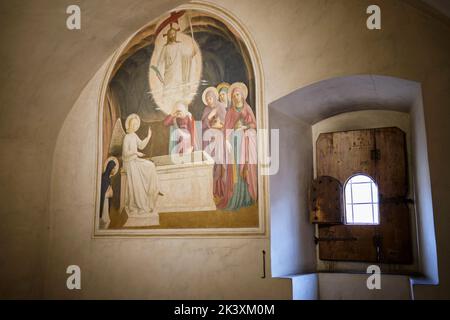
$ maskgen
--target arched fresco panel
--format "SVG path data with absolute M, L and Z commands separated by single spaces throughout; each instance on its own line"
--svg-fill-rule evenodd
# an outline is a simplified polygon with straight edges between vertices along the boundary
M 258 71 L 255 50 L 247 36 L 236 21 L 218 10 L 195 5 L 170 12 L 134 35 L 114 58 L 103 92 L 101 126 L 101 143 L 98 204 L 96 215 L 96 235 L 172 235 L 197 234 L 220 235 L 225 234 L 242 235 L 263 234 L 265 213 L 262 189 L 266 187 L 258 173 L 258 132 L 261 127 L 262 100 L 261 75 Z

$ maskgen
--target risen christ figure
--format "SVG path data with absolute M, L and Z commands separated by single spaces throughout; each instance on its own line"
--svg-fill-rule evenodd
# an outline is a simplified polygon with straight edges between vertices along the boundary
M 193 59 L 197 53 L 193 41 L 192 43 L 192 47 L 183 45 L 183 42 L 177 41 L 177 33 L 180 29 L 175 29 L 171 23 L 170 28 L 165 36 L 167 37 L 167 41 L 162 49 L 156 66 L 152 66 L 152 67 L 163 86 L 163 101 L 166 106 L 173 106 L 177 101 L 186 100 L 190 96 L 191 68 Z

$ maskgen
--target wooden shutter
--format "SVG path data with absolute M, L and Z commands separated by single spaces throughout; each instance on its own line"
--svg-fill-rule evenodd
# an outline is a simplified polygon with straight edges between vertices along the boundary
M 371 177 L 377 183 L 380 196 L 380 225 L 319 225 L 319 257 L 323 260 L 359 261 L 407 264 L 412 262 L 411 239 L 409 208 L 405 200 L 407 193 L 407 171 L 405 135 L 399 128 L 382 128 L 320 134 L 316 144 L 317 176 L 333 176 L 344 186 L 347 179 L 356 174 L 365 174 Z
M 315 224 L 341 224 L 344 220 L 344 214 L 342 202 L 342 185 L 336 178 L 323 176 L 313 180 L 310 191 L 310 221 Z

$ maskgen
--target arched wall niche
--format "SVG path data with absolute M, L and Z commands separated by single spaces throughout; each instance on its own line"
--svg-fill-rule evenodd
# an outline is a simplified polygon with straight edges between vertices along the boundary
M 331 132 L 339 132 L 353 130 L 359 130 L 394 127 L 400 129 L 405 135 L 407 159 L 408 193 L 407 197 L 410 199 L 415 199 L 415 185 L 412 165 L 414 160 L 413 153 L 412 133 L 413 129 L 411 116 L 407 110 L 403 111 L 396 111 L 404 109 L 400 107 L 396 110 L 394 106 L 391 106 L 391 110 L 379 109 L 373 109 L 344 112 L 324 119 L 314 124 L 312 128 L 313 164 L 314 169 L 313 174 L 314 178 L 317 178 L 317 154 L 316 145 L 319 135 Z M 413 259 L 411 264 L 380 264 L 383 273 L 402 275 L 414 275 L 419 273 L 418 240 L 417 235 L 417 212 L 415 207 L 411 205 L 409 215 L 409 222 L 411 230 L 412 247 Z M 321 272 L 363 272 L 372 263 L 333 261 L 324 261 L 317 258 L 317 269 Z M 317 257 L 319 252 L 317 249 Z
M 305 284 L 331 280 L 334 276 L 321 277 L 320 272 L 348 273 L 365 271 L 363 264 L 347 264 L 338 262 L 327 265 L 317 259 L 316 247 L 313 240 L 315 228 L 308 221 L 308 194 L 309 182 L 314 176 L 314 147 L 317 136 L 322 132 L 326 132 L 375 127 L 382 123 L 399 127 L 408 134 L 408 151 L 411 164 L 410 171 L 410 191 L 415 198 L 416 204 L 415 234 L 417 234 L 417 253 L 414 264 L 402 271 L 388 269 L 383 272 L 410 274 L 413 284 L 438 284 L 437 259 L 428 157 L 421 88 L 420 83 L 392 77 L 376 75 L 355 75 L 328 79 L 297 90 L 269 105 L 270 129 L 280 128 L 280 172 L 270 178 L 271 188 L 271 233 L 272 271 L 274 276 L 303 275 Z M 405 296 L 409 296 L 409 286 L 405 286 Z M 318 278 L 304 275 L 320 273 Z M 324 287 L 334 287 L 328 282 Z M 292 163 L 303 163 L 297 167 Z
M 196 1 L 178 7 L 146 25 L 129 38 L 116 52 L 108 63 L 107 71 L 104 77 L 99 94 L 97 176 L 96 212 L 94 222 L 94 236 L 246 236 L 265 237 L 267 233 L 268 199 L 268 184 L 267 177 L 260 175 L 258 165 L 256 177 L 257 197 L 251 197 L 252 205 L 244 204 L 238 205 L 236 210 L 245 210 L 244 218 L 232 219 L 228 221 L 215 217 L 211 226 L 201 222 L 186 226 L 172 222 L 165 227 L 161 225 L 153 225 L 149 228 L 130 226 L 121 218 L 109 221 L 106 227 L 99 215 L 101 204 L 101 193 L 102 175 L 107 161 L 112 156 L 118 157 L 121 169 L 123 165 L 119 157 L 120 150 L 116 149 L 115 154 L 111 153 L 113 141 L 117 138 L 118 122 L 124 135 L 125 119 L 132 113 L 138 114 L 141 120 L 141 129 L 135 133 L 142 138 L 146 136 L 147 125 L 152 127 L 152 140 L 143 151 L 154 158 L 169 155 L 171 131 L 164 122 L 170 113 L 164 104 L 160 103 L 153 93 L 152 77 L 160 76 L 154 70 L 155 56 L 160 56 L 161 49 L 157 49 L 162 34 L 165 41 L 170 24 L 160 27 L 174 14 L 185 13 L 174 24 L 175 28 L 180 27 L 177 40 L 185 41 L 186 35 L 191 36 L 194 55 L 190 67 L 194 68 L 195 59 L 200 55 L 202 59 L 200 76 L 194 97 L 186 103 L 194 120 L 199 120 L 203 114 L 202 91 L 210 86 L 216 86 L 223 82 L 233 83 L 238 82 L 244 83 L 248 90 L 247 102 L 256 118 L 256 130 L 267 128 L 267 113 L 264 98 L 264 82 L 261 60 L 255 44 L 245 27 L 230 13 L 219 7 L 205 2 Z M 262 157 L 266 151 L 267 140 L 265 136 L 258 134 L 254 144 Z M 123 196 L 116 193 L 110 200 L 118 209 L 119 215 L 123 216 Z M 193 215 L 190 220 L 201 221 L 200 214 L 206 211 L 210 213 L 215 210 L 192 206 L 200 210 L 192 209 L 187 213 Z M 123 180 L 120 173 L 116 177 L 111 179 L 111 187 L 123 188 Z M 141 94 L 146 89 L 148 97 L 130 97 L 126 92 L 140 90 Z M 141 68 L 137 76 L 129 71 Z M 144 78 L 149 79 L 150 85 L 145 88 Z M 215 200 L 218 213 L 222 209 Z M 197 131 L 199 124 L 194 124 Z M 169 208 L 164 213 L 171 212 Z

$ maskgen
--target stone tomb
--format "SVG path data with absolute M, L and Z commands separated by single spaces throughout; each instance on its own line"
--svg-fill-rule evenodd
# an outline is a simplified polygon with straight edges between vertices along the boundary
M 154 212 L 147 215 L 128 216 L 128 219 L 124 227 L 138 227 L 159 225 L 159 213 L 164 212 L 188 212 L 209 211 L 216 210 L 213 194 L 213 173 L 214 161 L 205 151 L 197 151 L 192 153 L 181 156 L 176 155 L 175 158 L 169 155 L 155 157 L 151 158 L 155 165 L 159 181 L 160 190 L 163 195 L 158 197 L 156 208 Z M 125 204 L 126 173 L 122 170 L 121 177 L 120 211 L 124 210 Z

